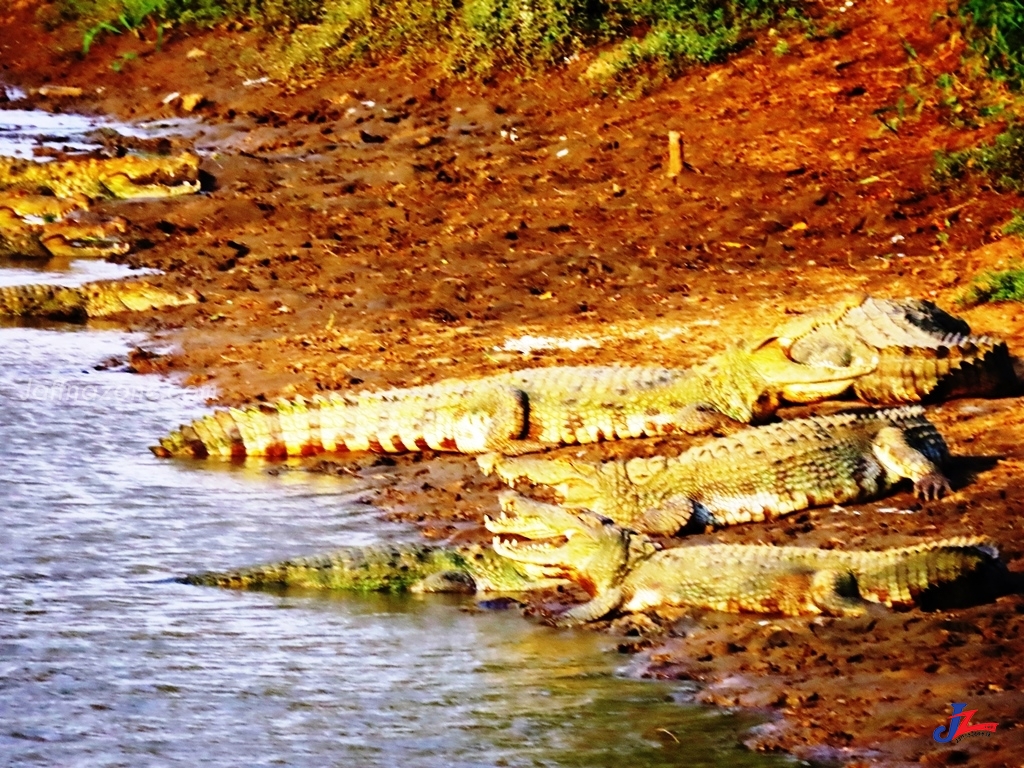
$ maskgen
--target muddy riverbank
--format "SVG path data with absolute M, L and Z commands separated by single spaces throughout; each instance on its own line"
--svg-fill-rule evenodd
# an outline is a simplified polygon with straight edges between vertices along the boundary
M 128 219 L 135 249 L 126 262 L 166 271 L 165 283 L 200 291 L 203 303 L 126 321 L 155 339 L 140 346 L 180 345 L 172 355 L 133 355 L 136 369 L 183 372 L 191 385 L 214 384 L 221 404 L 357 386 L 398 386 L 525 366 L 604 363 L 691 365 L 790 312 L 821 306 L 850 290 L 934 299 L 949 309 L 979 270 L 1012 264 L 1022 246 L 999 231 L 1021 201 L 974 180 L 950 190 L 929 181 L 934 152 L 975 144 L 1002 128 L 997 120 L 971 130 L 950 121 L 933 82 L 946 71 L 970 82 L 959 61 L 964 49 L 936 3 L 893 5 L 869 0 L 834 15 L 845 34 L 820 41 L 790 35 L 784 56 L 769 37 L 725 63 L 689 73 L 643 100 L 596 98 L 570 70 L 522 82 L 503 77 L 490 84 L 443 81 L 397 64 L 328 77 L 301 87 L 253 80 L 235 54 L 251 42 L 244 32 L 173 33 L 158 52 L 151 40 L 113 36 L 87 58 L 53 52 L 58 40 L 35 25 L 32 4 L 11 7 L 0 46 L 0 79 L 28 94 L 17 106 L 94 111 L 134 120 L 180 116 L 166 94 L 201 91 L 199 148 L 212 191 L 189 199 L 99 206 Z M 771 620 L 692 614 L 616 624 L 626 648 L 649 652 L 648 673 L 700 681 L 702 701 L 763 709 L 780 719 L 750 735 L 752 747 L 864 762 L 1017 766 L 1024 751 L 1022 677 L 1024 601 L 1013 595 L 990 604 L 947 612 L 876 613 L 864 620 Z M 713 540 L 874 547 L 967 533 L 993 536 L 1014 572 L 1024 569 L 1017 488 L 1024 455 L 1022 399 L 955 401 L 929 411 L 955 452 L 953 495 L 920 503 L 908 493 L 844 510 L 815 510 L 775 523 L 714 533 Z M 480 535 L 481 515 L 494 509 L 493 485 L 462 457 L 347 458 L 338 472 L 387 477 L 375 500 L 387 518 L 415 522 L 432 538 Z M 1020 356 L 1024 308 L 1011 303 L 959 310 L 977 331 L 1002 335 Z M 931 739 L 956 701 L 978 710 L 977 719 L 1000 722 L 996 734 L 949 745 Z M 681 131 L 690 168 L 674 181 L 665 178 L 667 130 Z M 880 120 L 911 88 L 923 95 L 922 108 L 894 125 Z M 85 95 L 69 101 L 30 94 L 43 83 L 82 86 Z M 656 444 L 589 448 L 592 455 L 655 450 Z

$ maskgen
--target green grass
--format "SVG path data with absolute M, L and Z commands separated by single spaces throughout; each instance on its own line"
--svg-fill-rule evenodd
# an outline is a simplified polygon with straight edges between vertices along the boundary
M 95 44 L 105 36 L 116 35 L 148 29 L 152 31 L 154 41 L 159 50 L 165 30 L 175 25 L 188 24 L 207 25 L 228 17 L 232 11 L 218 0 L 58 0 L 53 6 L 43 6 L 37 15 L 47 28 L 54 28 L 67 23 L 75 24 L 81 30 L 81 50 L 83 55 L 87 55 Z
M 59 21 L 77 23 L 82 33 L 82 52 L 86 54 L 105 36 L 137 30 L 151 30 L 158 34 L 182 24 L 208 25 L 229 19 L 267 32 L 266 38 L 274 42 L 268 69 L 279 75 L 302 75 L 359 61 L 369 63 L 396 55 L 440 64 L 451 73 L 484 76 L 508 69 L 521 74 L 564 64 L 589 47 L 602 51 L 585 76 L 596 84 L 621 83 L 672 76 L 690 64 L 717 61 L 748 43 L 754 30 L 786 18 L 799 18 L 802 0 L 437 0 L 146 0 L 57 0 Z
M 632 30 L 635 34 L 623 34 L 624 38 L 602 53 L 586 70 L 585 78 L 605 88 L 612 87 L 628 92 L 642 91 L 694 64 L 708 64 L 722 59 L 745 46 L 752 38 L 751 32 L 784 18 L 799 18 L 800 4 L 771 0 L 742 0 L 730 3 L 702 0 L 687 2 L 624 2 L 617 9 L 621 17 L 612 26 L 621 33 Z
M 485 75 L 512 67 L 521 72 L 562 64 L 589 47 L 601 52 L 586 71 L 586 78 L 605 89 L 633 90 L 675 75 L 686 66 L 718 61 L 748 43 L 753 31 L 787 18 L 798 20 L 812 31 L 815 23 L 802 14 L 803 0 L 438 0 L 121 0 L 58 0 L 40 12 L 49 27 L 72 21 L 80 27 L 84 55 L 106 36 L 149 30 L 158 43 L 165 31 L 184 24 L 210 25 L 226 19 L 264 30 L 277 42 L 270 68 L 280 74 L 297 74 L 398 55 L 440 62 L 451 72 Z M 965 35 L 993 75 L 1019 87 L 1024 85 L 1024 0 L 962 0 L 957 9 L 965 24 Z M 904 41 L 909 56 L 917 53 Z
M 1024 236 L 1024 210 L 1018 209 L 1013 209 L 1011 220 L 1001 228 L 1003 234 L 1011 236 Z
M 959 300 L 962 305 L 974 305 L 987 302 L 1024 301 L 1024 268 L 1018 268 L 999 271 L 987 271 L 974 278 L 971 285 Z
M 933 176 L 938 182 L 945 184 L 964 179 L 970 172 L 986 176 L 996 188 L 1006 191 L 1024 192 L 1024 126 L 1011 124 L 989 144 L 952 152 L 937 151 L 934 156 Z
M 1020 88 L 1024 83 L 1024 0 L 967 0 L 960 4 L 960 13 L 968 21 L 966 35 L 974 48 L 983 55 L 991 73 L 1010 82 L 1013 87 Z

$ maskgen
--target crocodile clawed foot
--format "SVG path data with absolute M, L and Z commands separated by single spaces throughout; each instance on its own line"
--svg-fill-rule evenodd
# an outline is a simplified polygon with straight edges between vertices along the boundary
M 952 490 L 949 480 L 941 474 L 937 472 L 933 472 L 926 475 L 915 482 L 914 487 L 915 493 L 918 498 L 924 500 L 936 500 Z

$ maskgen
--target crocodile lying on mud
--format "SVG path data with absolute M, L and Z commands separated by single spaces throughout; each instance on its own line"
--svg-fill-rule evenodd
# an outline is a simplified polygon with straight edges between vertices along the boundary
M 47 194 L 62 198 L 71 198 L 77 195 L 93 198 L 111 197 L 121 199 L 162 198 L 194 193 L 200 190 L 198 155 L 186 152 L 171 156 L 158 156 L 128 155 L 112 158 L 84 157 L 42 163 L 30 160 L 0 156 L 0 189 L 14 189 Z
M 116 218 L 100 223 L 85 223 L 72 220 L 69 216 L 88 207 L 91 199 L 100 198 L 135 199 L 171 197 L 199 192 L 199 156 L 188 152 L 170 156 L 128 155 L 113 158 L 81 157 L 44 163 L 0 155 L 0 256 L 47 259 L 54 256 L 87 257 L 118 255 L 128 252 L 130 246 L 119 237 L 125 230 L 124 220 Z
M 519 563 L 547 568 L 579 584 L 592 598 L 552 618 L 558 626 L 574 626 L 599 619 L 614 611 L 629 613 L 674 606 L 687 606 L 727 612 L 849 616 L 864 614 L 868 602 L 907 607 L 916 604 L 926 596 L 949 595 L 960 588 L 972 603 L 991 598 L 1000 588 L 1005 568 L 993 543 L 978 537 L 962 537 L 922 542 L 911 546 L 874 551 L 846 551 L 787 546 L 715 544 L 661 549 L 643 534 L 623 528 L 592 512 L 576 513 L 507 492 L 502 495 L 503 515 L 485 522 L 495 534 L 513 534 L 533 539 L 551 539 L 554 532 L 567 530 L 572 519 L 571 551 L 556 541 L 522 542 L 495 536 L 493 550 Z M 578 554 L 590 548 L 585 558 Z
M 52 257 L 101 257 L 124 254 L 129 250 L 129 245 L 120 238 L 126 227 L 123 219 L 116 218 L 100 223 L 89 223 L 72 220 L 71 216 L 87 207 L 88 201 L 79 197 L 63 199 L 51 196 L 30 194 L 22 191 L 0 192 L 0 256 L 39 259 L 48 259 Z
M 591 510 L 627 527 L 643 532 L 673 535 L 683 529 L 727 525 L 771 519 L 810 507 L 858 501 L 877 497 L 905 478 L 912 480 L 918 496 L 933 499 L 950 489 L 940 469 L 949 456 L 944 440 L 917 405 L 895 409 L 792 420 L 741 431 L 691 448 L 677 457 L 638 458 L 597 463 L 568 458 L 479 456 L 478 461 L 486 474 L 494 473 L 511 487 L 522 481 L 553 488 L 566 508 Z
M 777 327 L 761 344 L 777 347 L 788 360 L 816 367 L 844 367 L 873 352 L 879 358 L 872 372 L 850 378 L 848 390 L 861 401 L 878 405 L 893 405 L 945 400 L 957 397 L 994 395 L 1017 385 L 1008 350 L 1004 341 L 985 336 L 974 336 L 966 321 L 948 313 L 928 301 L 879 299 L 857 295 L 818 311 L 799 316 Z M 792 402 L 807 403 L 825 399 L 824 388 L 820 385 L 804 395 L 796 382 L 785 389 L 784 397 Z
M 792 320 L 753 344 L 717 355 L 705 364 L 688 370 L 618 367 L 584 367 L 529 369 L 472 380 L 448 380 L 422 387 L 299 398 L 217 412 L 171 433 L 152 449 L 158 456 L 233 459 L 255 456 L 276 459 L 347 450 L 393 452 L 429 449 L 475 453 L 524 454 L 552 446 L 683 432 L 701 433 L 762 420 L 773 414 L 782 401 L 812 402 L 853 392 L 872 403 L 895 404 L 957 394 L 991 394 L 1015 380 L 1005 342 L 971 335 L 968 325 L 928 302 L 898 301 L 859 296 L 832 308 Z
M 0 317 L 37 317 L 81 322 L 91 318 L 100 318 L 124 312 L 137 312 L 197 303 L 198 297 L 194 293 L 168 290 L 142 280 L 111 280 L 92 282 L 73 287 L 38 284 L 0 287 Z

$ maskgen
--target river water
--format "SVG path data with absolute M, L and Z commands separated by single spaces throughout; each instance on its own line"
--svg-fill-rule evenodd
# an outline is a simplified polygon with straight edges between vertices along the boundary
M 146 448 L 153 438 L 204 411 L 204 394 L 155 376 L 138 376 L 100 364 L 143 340 L 124 333 L 67 326 L 0 326 L 0 765 L 25 766 L 436 766 L 775 766 L 791 761 L 747 753 L 736 740 L 752 719 L 684 703 L 689 691 L 679 684 L 629 679 L 629 658 L 617 654 L 613 637 L 538 627 L 510 611 L 467 612 L 465 598 L 242 593 L 174 584 L 166 579 L 194 570 L 238 565 L 384 540 L 415 539 L 415 532 L 379 520 L 354 479 L 156 460 Z M 72 265 L 69 273 L 0 268 L 0 284 L 115 277 L 119 268 L 94 262 Z
M 71 113 L 56 114 L 37 110 L 3 109 L 0 113 L 0 155 L 27 158 L 32 158 L 36 149 L 58 150 L 68 152 L 96 149 L 96 141 L 89 135 L 96 131 L 106 129 L 130 137 L 150 138 L 195 133 L 198 125 L 193 119 L 177 118 L 143 124 L 135 125 Z

